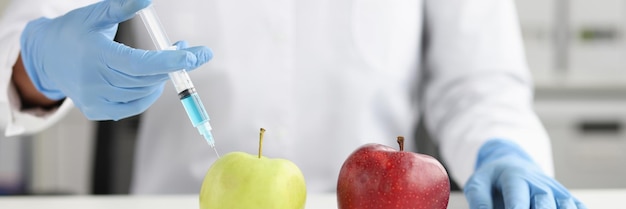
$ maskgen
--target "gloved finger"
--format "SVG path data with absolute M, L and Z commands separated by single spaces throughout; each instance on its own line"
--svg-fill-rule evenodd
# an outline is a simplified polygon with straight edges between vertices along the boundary
M 204 46 L 194 46 L 196 47 L 185 48 L 181 49 L 181 50 L 190 52 L 197 55 L 198 56 L 204 56 L 200 59 L 200 57 L 198 60 L 211 60 L 213 57 L 213 53 L 211 49 Z M 201 62 L 197 62 L 195 66 L 186 69 L 190 71 L 195 69 L 206 62 L 207 61 L 203 61 L 200 63 Z
M 177 41 L 174 45 L 178 50 L 182 50 L 189 51 L 195 54 L 204 53 L 206 52 L 205 49 L 207 47 L 199 46 L 189 48 L 188 46 L 188 42 L 183 40 L 180 41 Z M 213 53 L 211 49 L 209 47 L 207 55 L 209 60 L 212 59 L 213 55 Z M 190 71 L 196 68 L 192 68 L 190 69 L 186 69 Z
M 176 41 L 178 42 L 174 43 L 174 46 L 176 46 L 176 49 L 180 49 L 178 50 L 188 48 L 188 42 L 183 40 L 179 40 L 181 41 Z
M 93 114 L 94 118 L 86 115 L 90 120 L 118 120 L 140 114 L 146 110 L 159 98 L 162 93 L 162 87 L 159 90 L 145 97 L 137 99 L 132 101 L 124 102 L 119 102 L 107 103 L 97 108 L 101 114 Z
M 108 94 L 102 95 L 104 101 L 111 103 L 129 103 L 138 99 L 150 96 L 156 92 L 160 92 L 164 86 L 164 81 L 161 85 L 157 85 L 144 87 L 120 88 L 115 91 L 103 91 L 106 92 L 111 92 Z
M 193 69 L 209 61 L 212 56 L 212 53 L 208 47 L 201 47 L 197 49 L 188 51 L 182 50 L 165 50 L 153 51 L 137 49 L 132 48 L 119 43 L 111 42 L 109 46 L 108 52 L 104 52 L 106 65 L 112 68 L 133 76 L 139 76 L 163 74 L 176 71 L 182 69 Z
M 507 209 L 525 209 L 530 208 L 530 191 L 528 183 L 525 180 L 514 173 L 509 173 L 508 175 L 504 175 L 496 181 L 498 181 L 497 185 L 500 185 L 500 190 L 502 193 L 504 203 Z
M 535 194 L 532 199 L 531 205 L 532 205 L 531 209 L 552 209 L 556 208 L 556 204 L 554 198 L 551 194 L 544 193 L 542 194 Z
M 162 74 L 142 76 L 135 76 L 129 75 L 121 71 L 115 69 L 111 69 L 103 72 L 105 80 L 111 85 L 115 87 L 121 88 L 144 87 L 156 85 L 160 84 L 168 80 L 169 78 L 167 74 Z
M 127 20 L 133 17 L 140 10 L 150 5 L 152 1 L 150 0 L 107 0 L 82 8 L 82 14 L 86 15 L 85 19 L 85 23 L 93 27 L 107 27 Z
M 543 181 L 544 181 L 546 185 L 550 185 L 550 187 L 555 197 L 560 198 L 566 197 L 570 197 L 572 196 L 568 190 L 561 184 L 557 181 L 551 178 L 544 178 Z
M 576 209 L 577 207 L 573 199 L 571 198 L 558 198 L 556 201 L 556 203 L 559 209 Z
M 578 209 L 587 209 L 586 205 L 578 200 L 579 199 L 574 198 L 574 201 Z
M 493 208 L 492 189 L 491 181 L 489 175 L 482 175 L 475 173 L 466 184 L 464 188 L 464 193 L 471 209 L 481 209 L 486 208 L 490 209 Z
M 559 209 L 573 209 L 578 208 L 576 205 L 577 200 L 573 197 L 571 193 L 561 184 L 553 180 L 552 179 L 550 183 L 552 191 L 552 192 L 556 200 L 556 203 Z

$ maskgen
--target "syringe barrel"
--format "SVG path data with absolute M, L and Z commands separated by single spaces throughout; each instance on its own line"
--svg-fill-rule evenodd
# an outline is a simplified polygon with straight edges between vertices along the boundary
M 209 123 L 209 117 L 192 83 L 190 78 L 185 69 L 182 69 L 168 74 L 172 81 L 182 103 L 194 127 L 196 127 L 200 134 L 204 136 L 204 137 L 211 147 L 215 148 L 215 145 L 213 137 L 210 131 L 212 129 Z M 177 48 L 171 45 L 171 43 L 165 32 L 153 7 L 151 5 L 138 12 L 154 43 L 158 50 L 174 50 Z
M 185 69 L 173 72 L 172 72 L 168 74 L 175 88 L 177 93 L 180 93 L 188 89 L 194 88 L 194 86 L 189 76 L 186 71 Z
M 148 32 L 156 47 L 160 50 L 165 50 L 171 48 L 171 43 L 161 24 L 159 19 L 152 5 L 151 5 L 143 9 L 138 12 L 143 22 L 146 27 Z
M 164 29 L 161 24 L 159 19 L 152 5 L 151 5 L 138 12 L 152 40 L 156 47 L 160 50 L 174 50 L 177 48 L 171 45 L 171 43 Z M 187 89 L 193 88 L 193 84 L 185 69 L 174 72 L 168 74 L 173 83 L 177 93 L 179 93 Z

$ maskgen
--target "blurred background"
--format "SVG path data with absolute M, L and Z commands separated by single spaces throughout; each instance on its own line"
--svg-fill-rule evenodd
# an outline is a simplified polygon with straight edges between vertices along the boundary
M 535 108 L 551 137 L 552 141 L 557 179 L 570 189 L 603 188 L 626 188 L 626 133 L 623 129 L 626 121 L 626 0 L 516 0 L 525 45 L 527 59 L 535 81 L 536 98 Z M 138 117 L 131 118 L 116 122 L 89 122 L 76 109 L 59 123 L 37 135 L 17 138 L 0 138 L 0 195 L 23 194 L 121 194 L 128 193 Z M 422 145 L 421 150 L 428 153 L 434 149 L 428 145 Z M 0 0 L 0 11 L 4 11 L 8 0 Z M 123 35 L 116 38 L 125 44 Z M 123 24 L 119 30 L 128 30 Z

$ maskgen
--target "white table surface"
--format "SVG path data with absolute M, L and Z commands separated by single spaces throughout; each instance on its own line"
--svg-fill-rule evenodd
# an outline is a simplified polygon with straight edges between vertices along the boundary
M 199 209 L 197 195 L 169 195 L 165 196 L 34 196 L 0 197 L 0 209 L 36 209 L 40 208 L 51 209 L 170 209 Z M 600 208 L 604 209 L 619 208 L 624 208 L 624 201 L 626 201 L 626 189 L 621 190 L 574 190 L 573 193 L 590 208 Z M 309 194 L 307 197 L 306 209 L 332 209 L 337 208 L 336 203 L 336 198 L 334 194 Z M 467 203 L 461 193 L 452 193 L 448 209 L 462 209 L 467 208 Z

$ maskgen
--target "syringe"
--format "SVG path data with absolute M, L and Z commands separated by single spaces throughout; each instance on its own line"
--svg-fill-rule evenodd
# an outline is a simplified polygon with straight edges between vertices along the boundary
M 209 122 L 209 117 L 191 80 L 185 69 L 180 70 L 168 74 L 175 88 L 187 114 L 193 125 L 206 140 L 210 146 L 214 149 L 219 158 L 219 154 L 215 148 L 215 143 L 211 131 L 212 128 Z M 171 45 L 170 41 L 161 24 L 152 5 L 138 12 L 157 49 L 162 50 L 173 50 L 177 48 Z

